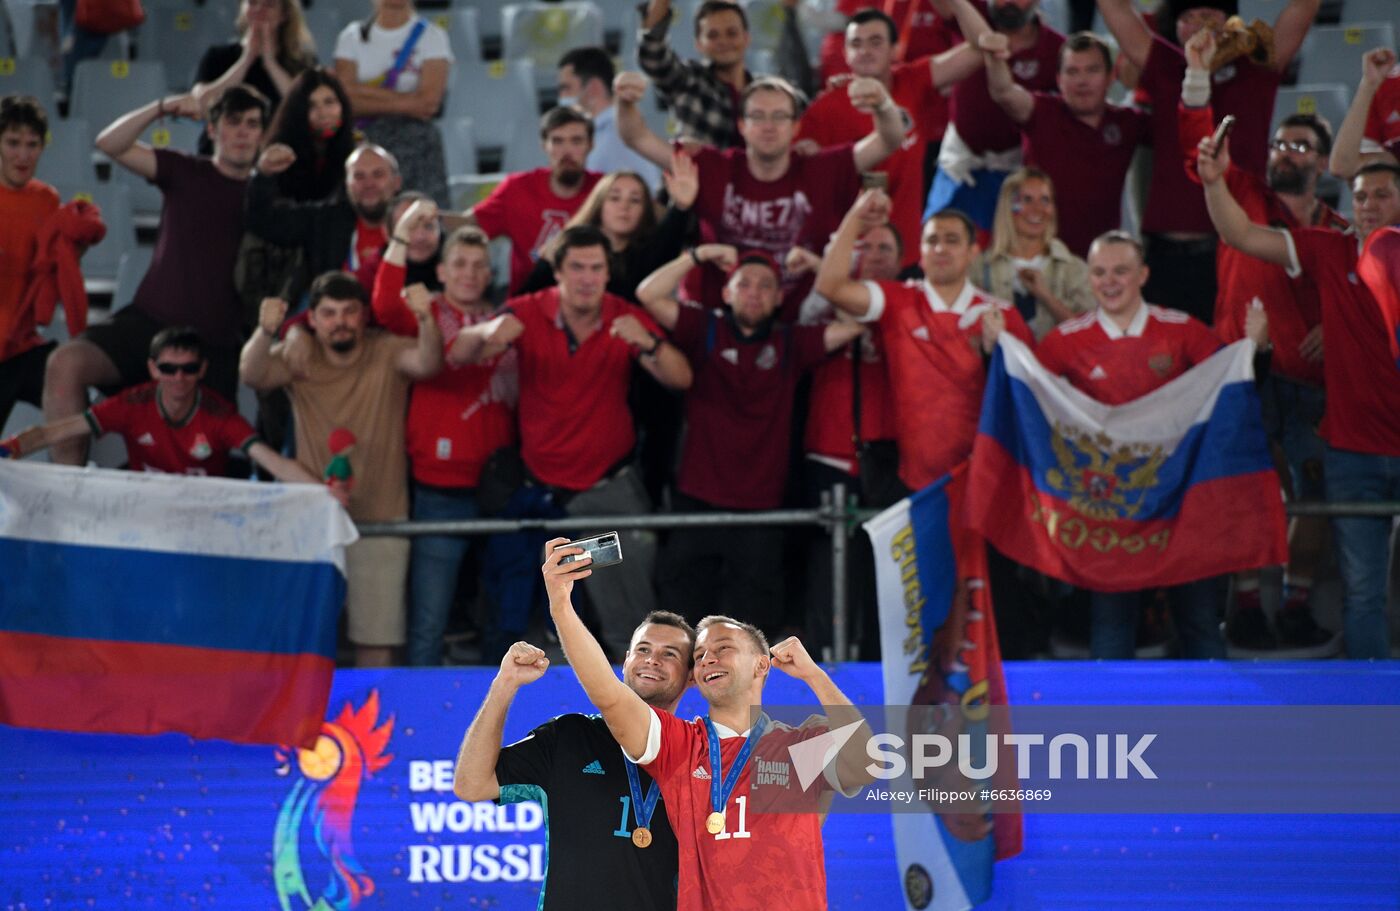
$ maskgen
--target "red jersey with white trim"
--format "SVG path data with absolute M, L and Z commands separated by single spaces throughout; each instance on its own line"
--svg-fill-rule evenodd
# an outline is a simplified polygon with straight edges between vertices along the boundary
M 516 352 L 513 348 L 483 363 L 458 366 L 447 365 L 433 378 L 413 383 L 406 422 L 406 443 L 413 477 L 423 483 L 448 488 L 475 488 L 486 460 L 496 449 L 516 443 L 515 407 L 520 393 Z M 401 298 L 406 272 L 406 267 L 385 262 L 378 271 L 372 300 L 375 317 L 388 330 L 401 336 L 418 337 L 418 321 Z M 447 351 L 462 328 L 492 319 L 495 314 L 471 315 L 455 309 L 440 294 L 433 296 L 432 312 Z
M 1121 200 L 1124 183 L 1138 145 L 1152 142 L 1151 116 L 1134 108 L 1108 105 L 1098 125 L 1092 127 L 1075 116 L 1060 96 L 1034 92 L 1034 106 L 1029 119 L 1021 126 L 1025 164 L 1038 166 L 1051 176 L 1054 183 L 1061 240 L 1078 256 L 1085 257 L 1094 238 L 1121 224 Z
M 719 728 L 722 771 L 711 768 L 705 719 L 684 721 L 666 712 L 652 709 L 661 722 L 660 751 L 645 770 L 660 784 L 663 802 L 679 845 L 679 880 L 677 911 L 817 911 L 828 907 L 820 815 L 816 812 L 762 812 L 753 801 L 790 810 L 801 801 L 816 808 L 822 791 L 830 789 L 829 781 L 820 777 L 802 790 L 787 747 L 826 733 L 827 726 L 794 728 L 770 722 L 742 771 L 725 806 L 725 830 L 711 835 L 704 824 L 712 809 L 711 784 L 717 775 L 722 782 L 747 738 Z
M 923 169 L 925 153 L 931 137 L 941 137 L 947 121 L 948 101 L 934 88 L 929 58 L 922 58 L 912 63 L 896 65 L 891 72 L 890 95 L 898 107 L 907 132 L 900 148 L 874 169 L 888 175 L 891 206 L 890 220 L 905 241 L 903 266 L 916 265 L 919 255 L 918 244 L 911 241 L 920 236 L 923 201 Z M 847 84 L 823 90 L 800 120 L 799 138 L 811 138 L 824 147 L 861 140 L 875 128 L 872 115 L 856 110 L 850 101 Z
M 1380 304 L 1358 274 L 1359 251 L 1356 237 L 1318 229 L 1300 228 L 1288 232 L 1300 268 L 1317 282 L 1321 294 L 1326 352 L 1324 363 L 1328 391 L 1326 412 L 1321 427 L 1322 436 L 1332 447 L 1363 453 L 1400 457 L 1400 372 L 1396 368 Z
M 1281 376 L 1314 385 L 1323 385 L 1323 363 L 1306 360 L 1299 349 L 1308 333 L 1321 323 L 1321 306 L 1316 285 L 1308 274 L 1290 278 L 1285 268 L 1247 255 L 1221 241 L 1216 252 L 1217 288 L 1213 329 L 1227 345 L 1244 337 L 1244 320 L 1254 300 L 1260 300 L 1269 319 L 1269 335 L 1274 347 L 1270 369 Z M 1303 227 L 1265 179 L 1232 164 L 1224 177 L 1233 196 L 1253 223 L 1278 228 Z M 1211 106 L 1192 108 L 1182 105 L 1179 109 L 1179 141 L 1187 176 L 1199 185 L 1196 167 L 1198 140 L 1214 133 L 1214 115 Z M 1350 224 L 1319 199 L 1314 226 L 1345 232 Z
M 95 436 L 110 432 L 122 434 L 127 448 L 129 470 L 220 477 L 226 477 L 229 451 L 244 450 L 257 440 L 254 430 L 229 402 L 207 387 L 198 387 L 195 408 L 183 422 L 174 425 L 164 414 L 157 398 L 157 383 L 153 381 L 123 391 L 93 406 L 84 413 Z
M 583 204 L 603 174 L 586 171 L 577 193 L 570 197 L 558 197 L 550 187 L 550 168 L 539 168 L 509 175 L 482 201 L 471 210 L 479 227 L 491 237 L 506 236 L 512 241 L 510 287 L 512 293 L 522 286 L 528 277 L 541 248 L 558 233 Z M 516 112 L 501 111 L 501 117 L 513 117 Z
M 1397 65 L 1378 88 L 1369 108 L 1364 133 L 1363 152 L 1373 152 L 1381 148 L 1391 147 L 1391 144 L 1400 139 L 1400 65 Z
M 519 356 L 520 398 L 519 415 L 522 459 L 533 476 L 547 485 L 578 491 L 592 487 L 633 450 L 636 432 L 627 399 L 632 363 L 638 352 L 628 343 L 609 334 L 614 319 L 626 314 L 634 315 L 649 332 L 659 335 L 660 330 L 646 311 L 614 295 L 603 294 L 600 325 L 580 343 L 567 328 L 560 313 L 560 291 L 558 286 L 508 300 L 506 309 L 524 324 L 524 331 L 514 344 Z
M 965 285 L 963 295 L 953 310 L 946 308 L 928 283 L 865 282 L 873 297 L 878 290 L 883 302 L 876 316 L 884 342 L 890 386 L 893 390 L 901 479 L 911 490 L 918 490 L 948 473 L 970 455 L 978 425 L 986 376 L 985 361 L 981 345 L 981 315 L 993 307 L 1005 314 L 1006 329 L 1030 347 L 1036 346 L 1032 334 L 1013 305 Z
M 1106 328 L 1109 319 L 1096 310 L 1060 324 L 1042 340 L 1036 354 L 1046 369 L 1069 380 L 1072 385 L 1098 401 L 1114 406 L 1139 398 L 1213 355 L 1221 347 L 1219 339 L 1202 323 L 1180 311 L 1144 304 L 1127 331 Z
M 974 153 L 979 155 L 989 151 L 1002 152 L 1020 146 L 1020 128 L 991 97 L 985 66 L 954 85 L 951 98 L 951 120 L 964 144 Z M 1065 36 L 1048 25 L 1041 19 L 1036 43 L 1013 53 L 1008 62 L 1014 81 L 1031 92 L 1056 93 L 1059 55 Z M 979 4 L 984 14 L 986 4 Z

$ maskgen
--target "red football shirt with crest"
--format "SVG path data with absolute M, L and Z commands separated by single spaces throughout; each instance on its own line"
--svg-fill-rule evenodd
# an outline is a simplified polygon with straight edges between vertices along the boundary
M 157 383 L 153 381 L 124 391 L 97 404 L 84 413 L 95 436 L 110 432 L 122 434 L 127 448 L 129 470 L 221 477 L 226 476 L 229 451 L 244 450 L 257 440 L 255 431 L 230 403 L 208 388 L 198 387 L 195 407 L 190 415 L 178 424 L 170 422 L 158 402 Z
M 711 767 L 705 718 L 684 721 L 664 711 L 653 709 L 653 729 L 660 725 L 659 748 L 643 766 L 659 784 L 664 805 L 679 844 L 679 883 L 677 911 L 821 911 L 827 904 L 821 821 L 822 798 L 836 786 L 829 778 L 820 776 L 803 789 L 788 748 L 828 732 L 825 724 L 804 725 L 800 729 L 769 721 L 725 805 L 725 829 L 714 835 L 707 830 L 706 821 L 712 810 L 712 786 L 715 776 L 729 772 L 748 735 L 715 725 L 720 739 L 721 771 Z
M 1035 353 L 1047 370 L 1068 379 L 1071 384 L 1097 401 L 1114 406 L 1143 396 L 1213 355 L 1221 347 L 1219 339 L 1202 323 L 1180 311 L 1143 304 L 1127 330 L 1120 329 L 1097 310 L 1059 324 L 1038 346 Z
M 984 293 L 967 283 L 954 303 L 946 305 L 927 282 L 901 284 L 893 281 L 865 282 L 872 305 L 861 321 L 878 322 L 884 346 L 889 382 L 894 392 L 895 424 L 900 458 L 899 477 L 911 490 L 919 490 L 948 473 L 970 455 L 979 422 L 986 372 L 981 343 L 981 317 L 992 307 L 1005 314 L 1006 329 L 1033 349 L 1035 341 L 1015 306 Z
M 540 249 L 558 233 L 583 204 L 602 175 L 591 171 L 585 172 L 577 193 L 568 198 L 557 196 L 550 188 L 550 168 L 539 168 L 509 175 L 483 200 L 470 210 L 479 227 L 491 237 L 506 236 L 512 241 L 510 289 L 514 294 L 528 278 Z M 510 112 L 501 112 L 502 116 L 512 116 Z

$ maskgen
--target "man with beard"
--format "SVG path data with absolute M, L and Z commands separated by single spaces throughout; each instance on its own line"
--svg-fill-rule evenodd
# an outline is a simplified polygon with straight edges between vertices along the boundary
M 549 110 L 541 119 L 540 133 L 549 166 L 509 175 L 483 200 L 466 213 L 468 223 L 473 223 L 492 237 L 507 236 L 512 244 L 510 284 L 511 294 L 516 293 L 528 277 L 540 252 L 581 206 L 602 175 L 585 169 L 585 163 L 593 145 L 593 124 L 591 119 L 577 108 L 561 106 Z
M 672 500 L 674 510 L 693 512 L 765 510 L 781 507 L 788 473 L 792 417 L 797 386 L 806 371 L 861 333 L 861 327 L 852 321 L 803 326 L 777 325 L 775 315 L 781 299 L 779 266 L 768 254 L 752 250 L 741 254 L 731 246 L 711 243 L 687 252 L 650 275 L 638 288 L 638 299 L 690 361 L 695 379 L 685 398 L 686 434 Z M 695 621 L 716 607 L 771 631 L 781 626 L 784 576 L 773 563 L 783 551 L 784 531 L 779 527 L 675 529 L 668 539 L 659 570 L 658 591 L 663 602 Z M 707 262 L 728 273 L 722 293 L 723 310 L 688 301 L 678 303 L 673 294 L 686 274 Z
M 583 552 L 561 537 L 548 542 L 543 570 L 551 613 L 569 664 L 625 755 L 647 770 L 658 785 L 679 844 L 678 907 L 682 911 L 815 911 L 828 907 L 821 824 L 835 790 L 851 797 L 873 779 L 866 750 L 872 732 L 857 709 L 795 636 L 769 648 L 763 632 L 753 625 L 727 616 L 709 615 L 698 624 L 691 678 L 708 706 L 708 715 L 687 722 L 646 702 L 616 678 L 604 652 L 574 609 L 572 594 L 575 584 L 594 575 L 588 556 L 561 563 Z M 773 666 L 807 685 L 826 713 L 793 728 L 760 712 L 764 687 Z M 820 777 L 804 784 L 793 763 L 793 747 L 846 728 L 846 743 L 825 757 Z
M 548 865 L 538 907 L 543 911 L 568 908 L 608 908 L 623 911 L 673 908 L 676 902 L 677 842 L 655 781 L 622 753 L 601 715 L 573 713 L 559 715 L 503 749 L 501 743 L 506 717 L 518 688 L 541 678 L 550 663 L 541 649 L 519 641 L 509 648 L 458 753 L 453 792 L 466 801 L 494 800 L 504 804 L 536 799 L 545 809 Z M 689 683 L 695 632 L 678 614 L 654 610 L 634 631 L 622 668 L 622 683 L 649 706 L 672 715 Z M 619 826 L 618 803 L 623 805 L 623 819 Z
M 1269 373 L 1261 385 L 1266 428 L 1287 459 L 1289 493 L 1297 500 L 1320 500 L 1324 497 L 1323 474 L 1325 447 L 1316 430 L 1324 414 L 1322 313 L 1317 283 L 1308 275 L 1290 276 L 1284 266 L 1262 262 L 1222 242 L 1216 253 L 1215 331 L 1227 344 L 1245 336 L 1244 324 L 1251 307 L 1261 304 L 1269 319 L 1273 350 Z M 1234 165 L 1224 179 L 1252 223 L 1277 228 L 1314 227 L 1346 232 L 1349 223 L 1316 196 L 1317 180 L 1328 159 L 1332 138 L 1327 123 L 1314 114 L 1296 114 L 1285 118 L 1272 136 L 1265 179 Z M 1236 581 L 1236 609 L 1228 622 L 1232 643 L 1250 651 L 1275 647 L 1310 648 L 1326 643 L 1332 636 L 1316 624 L 1308 607 L 1309 591 L 1325 545 L 1326 517 L 1299 517 L 1290 524 L 1290 559 L 1285 575 L 1284 605 L 1274 619 L 1276 639 L 1261 608 L 1258 573 L 1248 573 Z M 1182 104 L 1178 115 L 1181 152 L 1189 177 L 1197 182 L 1197 145 L 1215 130 L 1208 88 L 1199 105 Z M 1187 42 L 1188 85 L 1195 69 L 1203 73 L 1215 50 L 1216 38 L 1209 30 L 1201 30 Z
M 1124 183 L 1137 146 L 1151 139 L 1151 119 L 1144 111 L 1108 103 L 1107 95 L 1114 71 L 1111 50 L 1104 41 L 1088 31 L 1071 35 L 1061 48 L 1057 83 L 1060 95 L 1029 91 L 1015 81 L 1009 68 L 1010 48 L 1007 36 L 999 33 L 984 34 L 981 39 L 992 97 L 1021 129 L 1026 163 L 1049 173 L 1055 186 L 1062 240 L 1076 256 L 1085 257 L 1094 238 L 1119 226 Z
M 873 129 L 856 142 L 828 147 L 808 156 L 795 153 L 793 147 L 796 123 L 802 112 L 802 100 L 794 87 L 778 77 L 766 77 L 750 83 L 741 97 L 743 147 L 724 149 L 701 147 L 693 155 L 701 186 L 693 207 L 705 236 L 738 249 L 764 251 L 780 262 L 796 244 L 819 250 L 861 188 L 858 173 L 875 167 L 900 148 L 905 129 L 900 111 L 881 82 L 869 77 L 853 78 L 846 89 L 853 109 L 873 117 Z M 673 148 L 646 125 L 638 105 L 645 88 L 645 77 L 637 73 L 622 73 L 614 86 L 619 130 L 626 142 L 660 167 L 669 167 Z M 687 292 L 692 300 L 718 301 L 726 274 L 708 267 L 688 280 Z M 809 285 L 806 279 L 783 274 L 780 321 L 793 322 Z
M 1209 325 L 1216 295 L 1214 260 L 1217 244 L 1199 195 L 1176 164 L 1178 102 L 1199 105 L 1203 96 L 1213 96 L 1216 112 L 1238 117 L 1233 143 L 1241 169 L 1260 175 L 1265 172 L 1271 114 L 1280 81 L 1302 44 L 1322 0 L 1289 0 L 1280 10 L 1271 28 L 1247 26 L 1237 18 L 1239 0 L 1163 0 L 1157 15 L 1157 34 L 1146 24 L 1134 0 L 1097 0 L 1101 15 L 1126 60 L 1140 72 L 1138 88 L 1147 94 L 1155 156 L 1141 227 L 1151 278 L 1145 294 L 1158 305 L 1181 309 Z M 1183 49 L 1192 36 L 1203 29 L 1231 37 L 1198 68 L 1189 68 Z
M 81 414 L 88 404 L 88 387 L 121 388 L 146 380 L 150 340 L 163 328 L 188 325 L 197 331 L 205 344 L 209 385 L 230 401 L 236 396 L 238 350 L 243 338 L 239 300 L 232 277 L 243 230 L 243 189 L 255 159 L 269 110 L 265 97 L 247 86 L 233 86 L 209 109 L 206 130 L 215 144 L 212 159 L 152 147 L 138 140 L 144 131 L 166 115 L 198 119 L 203 115 L 189 94 L 160 99 L 118 118 L 97 136 L 96 146 L 116 163 L 154 183 L 162 191 L 163 208 L 152 261 L 130 305 L 56 349 L 47 361 L 43 397 L 46 423 Z M 54 446 L 51 458 L 61 464 L 81 464 L 86 460 L 87 440 L 73 439 Z
M 924 212 L 925 219 L 947 207 L 967 213 L 983 231 L 991 231 L 997 198 L 1004 179 L 1022 165 L 1020 129 L 991 97 L 986 70 L 982 70 L 953 85 L 950 101 L 950 122 L 939 147 L 938 167 Z M 1037 13 L 1039 0 L 991 0 L 986 5 L 986 19 L 992 29 L 1008 38 L 1008 62 L 1014 82 L 1031 92 L 1057 92 L 1058 58 L 1066 36 L 1047 25 Z M 978 39 L 963 28 L 968 42 L 976 48 Z M 918 233 L 904 235 L 910 242 Z
M 405 421 L 411 381 L 434 377 L 443 363 L 443 343 L 428 295 L 410 295 L 406 301 L 417 323 L 417 339 L 365 329 L 370 309 L 369 293 L 355 277 L 345 272 L 327 272 L 312 282 L 308 318 L 316 343 L 303 372 L 295 374 L 274 340 L 288 309 L 285 301 L 267 298 L 262 303 L 258 327 L 242 350 L 239 378 L 257 391 L 288 387 L 293 408 L 297 462 L 316 476 L 323 476 L 332 457 L 329 441 L 333 431 L 349 430 L 356 441 L 349 456 L 352 473 L 348 511 L 356 522 L 400 521 L 408 517 Z M 395 649 L 406 641 L 405 585 L 409 552 L 407 539 L 363 536 L 346 550 L 348 636 L 356 650 L 356 666 L 389 666 Z
M 1327 353 L 1323 363 L 1328 402 L 1320 432 L 1327 445 L 1324 464 L 1328 501 L 1394 501 L 1400 494 L 1400 381 L 1380 303 L 1357 272 L 1362 247 L 1377 231 L 1400 222 L 1400 166 L 1377 162 L 1361 167 L 1352 182 L 1356 234 L 1300 225 L 1279 231 L 1252 223 L 1222 176 L 1229 171 L 1230 155 L 1207 138 L 1199 146 L 1198 168 L 1210 214 L 1222 240 L 1245 253 L 1288 270 L 1289 275 L 1307 274 L 1318 288 Z M 1380 660 L 1389 656 L 1389 632 L 1385 609 L 1390 517 L 1346 516 L 1332 519 L 1334 539 L 1345 590 L 1344 637 L 1347 658 Z
M 297 160 L 293 149 L 277 142 L 263 150 L 247 191 L 247 230 L 278 246 L 303 248 L 305 276 L 319 276 L 329 271 L 343 270 L 355 276 L 369 293 L 389 237 L 388 213 L 401 184 L 397 160 L 385 148 L 367 143 L 357 146 L 346 159 L 345 193 L 327 200 L 301 201 L 279 196 L 277 177 Z
M 938 0 L 935 6 L 948 5 L 957 15 L 968 41 L 935 56 L 896 66 L 895 51 L 899 37 L 894 20 L 878 9 L 864 9 L 852 16 L 845 27 L 845 58 L 855 76 L 874 78 L 885 86 L 899 110 L 907 131 L 899 149 L 876 168 L 888 176 L 888 192 L 894 204 L 891 220 L 902 237 L 918 236 L 924 184 L 924 162 L 928 145 L 939 140 L 938 134 L 929 135 L 927 124 L 940 118 L 946 106 L 942 93 L 981 67 L 976 38 L 988 27 L 967 0 Z M 844 87 L 831 87 L 820 93 L 800 120 L 800 136 L 823 147 L 859 140 L 870 131 L 870 115 L 856 110 Z M 908 267 L 917 263 L 917 251 L 911 246 L 902 265 Z

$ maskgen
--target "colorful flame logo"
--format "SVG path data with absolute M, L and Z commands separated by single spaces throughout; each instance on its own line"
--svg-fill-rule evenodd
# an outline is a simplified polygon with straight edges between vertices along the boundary
M 377 727 L 380 697 L 374 689 L 357 711 L 347 702 L 337 719 L 322 724 L 320 735 L 313 749 L 278 749 L 279 774 L 291 774 L 293 756 L 300 773 L 281 806 L 274 835 L 274 877 L 281 911 L 349 911 L 374 892 L 375 882 L 355 857 L 352 835 L 352 821 L 362 781 L 386 767 L 394 757 L 385 752 L 393 727 L 393 716 Z M 304 875 L 301 852 L 304 822 L 331 874 L 321 894 L 313 899 Z

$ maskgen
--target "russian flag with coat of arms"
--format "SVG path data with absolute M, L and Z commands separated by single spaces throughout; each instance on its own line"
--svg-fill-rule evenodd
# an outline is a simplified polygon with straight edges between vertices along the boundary
M 1134 591 L 1287 562 L 1286 523 L 1281 492 L 1263 426 L 1253 370 L 1254 344 L 1246 339 L 1236 342 L 1149 394 L 1115 407 L 1098 402 L 1046 370 L 1022 342 L 1003 333 L 992 360 L 969 474 L 968 522 L 1008 557 L 1056 578 L 1097 591 Z
M 334 670 L 337 622 L 345 591 L 343 548 L 357 538 L 353 523 L 322 485 L 268 484 L 163 474 L 83 469 L 0 460 L 0 719 L 0 724 L 68 731 L 133 734 L 178 733 L 240 742 L 313 746 L 321 729 Z

